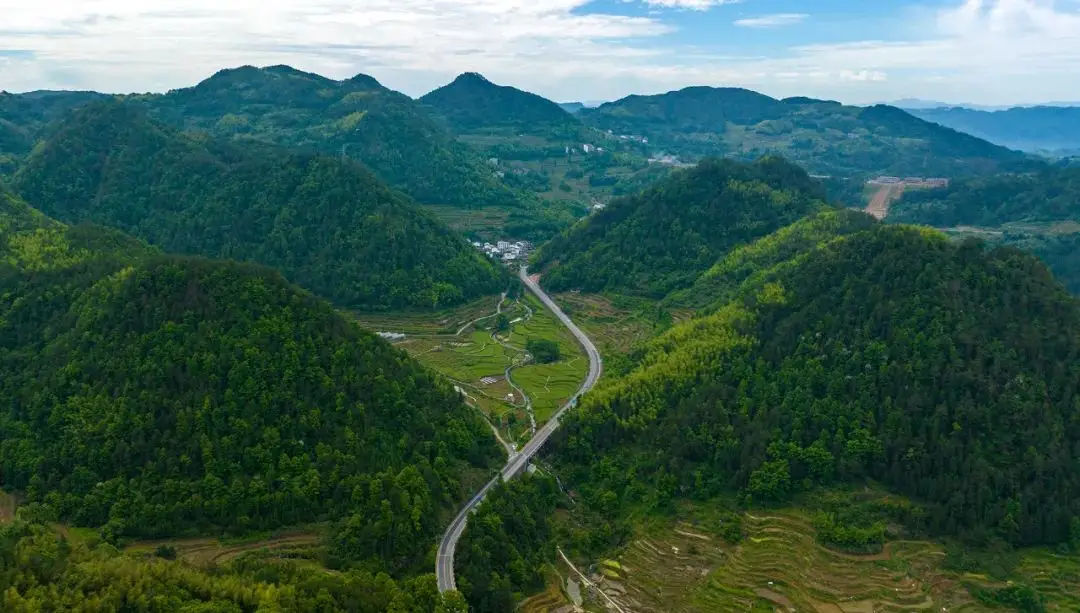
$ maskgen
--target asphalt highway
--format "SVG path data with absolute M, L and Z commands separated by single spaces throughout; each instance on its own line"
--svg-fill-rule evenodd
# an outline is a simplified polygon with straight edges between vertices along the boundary
M 576 406 L 580 397 L 595 386 L 602 374 L 602 362 L 600 354 L 592 342 L 541 288 L 537 282 L 529 278 L 526 268 L 522 267 L 519 272 L 519 277 L 529 291 L 533 293 L 571 332 L 586 351 L 589 361 L 589 373 L 577 392 L 532 438 L 517 454 L 511 456 L 499 475 L 489 482 L 468 502 L 449 526 L 444 534 L 439 546 L 436 563 L 437 582 L 440 593 L 456 589 L 454 574 L 454 552 L 467 523 L 468 518 L 490 490 L 500 479 L 509 480 L 521 474 L 535 455 L 558 428 L 562 416 L 570 409 Z

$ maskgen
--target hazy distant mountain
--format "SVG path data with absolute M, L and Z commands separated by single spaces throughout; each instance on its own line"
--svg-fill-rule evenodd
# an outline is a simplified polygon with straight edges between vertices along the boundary
M 1027 151 L 1055 151 L 1080 149 L 1080 107 L 1063 107 L 1040 106 L 996 111 L 985 111 L 961 108 L 911 109 L 911 113 L 916 116 L 1011 148 Z
M 813 172 L 844 177 L 878 173 L 912 176 L 959 176 L 999 170 L 1012 170 L 1032 162 L 1021 154 L 975 137 L 920 119 L 896 107 L 881 105 L 863 108 L 802 97 L 779 100 L 742 88 L 691 87 L 661 95 L 629 97 L 578 113 L 584 124 L 630 138 L 641 139 L 655 149 L 691 159 L 704 156 L 724 156 L 751 161 L 767 154 L 780 154 Z
M 921 109 L 947 108 L 954 107 L 979 110 L 1000 110 L 1009 108 L 1009 106 L 981 105 L 969 103 L 953 103 L 930 100 L 925 100 L 913 98 L 907 98 L 898 100 L 884 102 L 880 103 L 908 110 Z

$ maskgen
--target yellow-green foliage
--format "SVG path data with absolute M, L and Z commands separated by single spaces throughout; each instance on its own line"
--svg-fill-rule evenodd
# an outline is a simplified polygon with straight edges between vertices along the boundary
M 341 132 L 350 132 L 356 129 L 356 128 L 367 114 L 367 111 L 360 111 L 352 113 L 341 119 L 338 125 Z
M 89 254 L 86 250 L 75 249 L 67 242 L 64 229 L 60 227 L 52 227 L 14 234 L 8 237 L 3 261 L 17 268 L 38 271 L 71 266 L 86 258 Z

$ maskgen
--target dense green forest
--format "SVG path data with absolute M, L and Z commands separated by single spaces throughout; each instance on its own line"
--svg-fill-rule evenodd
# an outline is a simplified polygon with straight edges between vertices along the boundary
M 988 111 L 958 107 L 948 107 L 908 110 L 912 115 L 1010 148 L 1028 151 L 1080 150 L 1080 107 L 1037 106 L 1033 107 L 1019 107 L 996 111 Z
M 420 101 L 445 118 L 456 131 L 469 131 L 492 127 L 514 126 L 529 131 L 540 129 L 562 129 L 571 134 L 581 127 L 579 122 L 557 104 L 540 96 L 508 86 L 502 86 L 492 83 L 478 73 L 466 73 L 457 77 L 454 81 L 423 96 Z
M 29 202 L 51 216 L 68 223 L 87 221 L 116 227 L 171 252 L 257 262 L 278 268 L 292 281 L 345 307 L 365 309 L 438 308 L 504 289 L 506 273 L 401 194 L 389 188 L 359 164 L 311 153 L 298 153 L 250 143 L 242 146 L 196 134 L 182 133 L 151 121 L 142 109 L 127 102 L 108 101 L 77 110 L 56 128 L 50 139 L 32 155 L 15 178 L 14 185 Z
M 283 66 L 260 68 L 244 67 L 222 71 L 193 87 L 171 91 L 163 96 L 148 96 L 141 99 L 155 117 L 178 126 L 208 131 L 216 135 L 311 149 L 361 160 L 385 181 L 425 204 L 445 204 L 468 208 L 484 206 L 519 206 L 518 196 L 486 168 L 479 156 L 458 142 L 412 99 L 382 86 L 373 78 L 363 74 L 342 82 Z
M 339 555 L 392 571 L 407 567 L 432 546 L 442 517 L 467 493 L 462 483 L 467 467 L 485 470 L 502 455 L 481 420 L 464 405 L 453 390 L 400 351 L 343 318 L 326 303 L 287 283 L 278 273 L 257 266 L 159 254 L 111 230 L 86 226 L 70 228 L 49 219 L 8 194 L 0 202 L 0 395 L 0 486 L 52 507 L 67 523 L 97 527 L 105 537 L 247 532 L 336 518 L 346 520 L 339 534 Z
M 251 553 L 212 570 L 200 569 L 178 561 L 122 555 L 108 543 L 75 544 L 60 536 L 45 522 L 50 519 L 46 507 L 35 506 L 21 510 L 17 522 L 0 526 L 0 609 L 10 613 L 43 613 L 117 611 L 136 613 L 327 613 L 341 611 L 356 613 L 467 613 L 467 606 L 458 591 L 440 595 L 433 574 L 397 582 L 387 575 L 354 570 L 331 574 L 305 565 L 302 560 L 266 559 Z
M 612 290 L 658 297 L 686 287 L 733 247 L 773 232 L 824 206 L 824 190 L 801 169 L 778 158 L 768 157 L 751 164 L 709 158 L 694 168 L 678 172 L 637 195 L 618 199 L 609 206 L 543 246 L 534 259 L 535 266 L 544 270 L 544 285 L 554 290 L 579 288 L 591 291 Z
M 18 95 L 0 91 L 0 176 L 14 171 L 18 162 L 31 151 L 37 141 L 45 132 L 48 125 L 70 111 L 105 96 L 94 92 L 43 91 L 31 92 Z
M 808 487 L 873 479 L 919 502 L 924 511 L 917 520 L 922 529 L 984 542 L 998 539 L 1016 545 L 1065 542 L 1080 529 L 1080 463 L 1075 446 L 1080 432 L 1080 302 L 1069 296 L 1039 260 L 1012 248 L 989 249 L 980 240 L 952 241 L 934 231 L 901 226 L 881 226 L 828 241 L 762 277 L 751 276 L 735 300 L 712 314 L 678 326 L 649 345 L 632 373 L 585 398 L 581 410 L 568 416 L 551 452 L 565 483 L 583 503 L 613 518 L 638 504 L 661 509 L 680 497 L 703 499 L 734 491 L 750 504 L 783 502 Z
M 849 234 L 872 228 L 876 222 L 872 217 L 861 211 L 850 209 L 826 209 L 808 216 L 767 236 L 732 250 L 698 278 L 691 287 L 674 293 L 664 300 L 666 306 L 689 307 L 714 310 L 735 298 L 742 285 L 752 278 L 764 278 L 775 273 L 778 267 L 790 266 L 800 257 L 824 243 Z
M 767 154 L 779 154 L 805 166 L 811 172 L 843 176 L 874 174 L 957 176 L 1041 166 L 1020 154 L 971 136 L 917 118 L 897 108 L 880 105 L 866 108 L 844 106 L 835 102 L 802 98 L 777 100 L 752 91 L 735 88 L 693 87 L 653 96 L 635 95 L 591 109 L 583 109 L 576 115 L 587 125 L 617 133 L 647 138 L 654 148 L 689 157 L 720 155 L 752 160 Z
M 508 483 L 501 483 L 489 493 L 475 515 L 471 517 L 455 553 L 455 577 L 458 588 L 465 597 L 473 613 L 503 613 L 512 611 L 523 595 L 534 593 L 544 588 L 545 579 L 541 572 L 544 565 L 555 557 L 555 547 L 550 517 L 556 509 L 560 494 L 554 477 L 528 475 Z
M 1041 222 L 1080 221 L 1080 168 L 1056 168 L 1030 174 L 1002 174 L 956 181 L 947 188 L 931 190 L 910 190 L 890 209 L 889 220 L 893 221 L 947 227 L 960 225 L 995 226 L 1015 222 Z

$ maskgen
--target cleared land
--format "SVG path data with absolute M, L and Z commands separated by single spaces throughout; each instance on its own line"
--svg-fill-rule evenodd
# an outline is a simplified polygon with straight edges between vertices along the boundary
M 815 531 L 808 517 L 797 510 L 743 514 L 744 539 L 736 545 L 729 544 L 714 529 L 717 522 L 686 517 L 641 528 L 632 543 L 611 560 L 600 561 L 590 569 L 591 579 L 623 609 L 640 613 L 698 613 L 732 611 L 839 613 L 869 613 L 922 611 L 977 612 L 996 610 L 977 600 L 969 587 L 1000 588 L 1013 584 L 981 575 L 952 573 L 942 568 L 946 555 L 942 544 L 924 541 L 889 541 L 881 554 L 852 555 L 825 548 L 815 540 Z M 1080 611 L 1080 555 L 1058 555 L 1045 550 L 1022 551 L 1012 579 L 1034 587 L 1046 598 L 1046 611 Z
M 886 218 L 891 204 L 902 196 L 904 191 L 904 187 L 901 183 L 900 185 L 889 185 L 878 188 L 866 210 L 868 214 L 880 220 Z
M 396 345 L 427 366 L 435 370 L 462 389 L 469 403 L 479 409 L 505 440 L 521 446 L 532 436 L 532 412 L 539 428 L 578 389 L 588 370 L 588 360 L 572 336 L 534 297 L 527 296 L 517 301 L 507 299 L 500 309 L 510 327 L 496 334 L 495 328 L 499 298 L 495 297 L 474 302 L 457 309 L 436 314 L 400 313 L 359 316 L 359 324 L 376 331 L 404 333 L 407 337 Z M 526 344 L 531 340 L 553 340 L 559 345 L 561 358 L 550 365 L 527 362 Z M 515 385 L 528 395 L 528 404 Z M 511 381 L 505 378 L 509 367 Z

